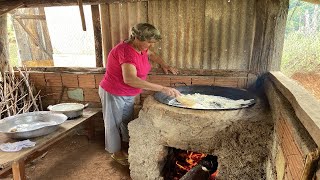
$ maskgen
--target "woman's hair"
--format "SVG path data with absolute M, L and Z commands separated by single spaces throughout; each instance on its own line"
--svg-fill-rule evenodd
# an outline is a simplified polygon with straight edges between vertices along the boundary
M 134 40 L 134 38 L 136 38 L 141 41 L 151 40 L 152 39 L 157 40 L 161 40 L 162 38 L 160 34 L 160 31 L 157 29 L 152 25 L 148 23 L 139 23 L 132 27 L 131 31 L 130 40 Z

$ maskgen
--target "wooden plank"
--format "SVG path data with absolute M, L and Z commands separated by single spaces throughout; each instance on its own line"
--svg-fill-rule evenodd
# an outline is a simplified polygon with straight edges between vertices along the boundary
M 52 54 L 45 49 L 45 47 L 43 47 L 43 46 L 39 41 L 39 39 L 35 37 L 31 31 L 27 28 L 21 20 L 22 19 L 15 19 L 25 31 L 29 36 L 33 43 L 38 47 L 46 54 L 49 56 L 47 57 L 52 57 Z
M 99 112 L 100 112 L 100 108 L 89 108 L 85 109 L 82 116 L 76 119 L 72 120 L 68 120 L 62 124 L 61 124 L 59 129 L 52 133 L 45 136 L 40 137 L 32 139 L 30 140 L 36 142 L 36 146 L 31 148 L 24 149 L 18 152 L 0 152 L 0 169 L 4 169 L 10 166 L 16 161 L 24 160 L 26 158 L 36 152 L 44 149 L 55 143 L 61 139 L 65 137 L 74 131 L 76 127 L 77 127 L 81 124 L 87 121 L 92 117 Z M 0 144 L 2 143 L 11 142 L 15 140 L 8 138 L 2 134 L 0 134 Z
M 96 63 L 96 67 L 103 67 L 103 63 L 102 46 L 101 28 L 100 21 L 100 17 L 99 6 L 97 5 L 92 5 L 91 7 L 92 15 L 93 27 L 94 35 L 95 49 Z
M 277 70 L 276 72 L 269 72 L 268 77 L 275 85 L 291 104 L 294 110 L 296 115 L 307 130 L 317 145 L 320 146 L 320 102 L 310 93 L 295 81 L 289 78 Z
M 25 15 L 21 14 L 19 15 L 15 15 L 11 16 L 14 18 L 25 19 L 29 19 L 42 20 L 46 20 L 46 16 L 44 15 Z
M 200 69 L 180 69 L 178 75 L 189 76 L 197 75 L 202 76 L 209 76 L 230 77 L 247 77 L 249 72 L 243 71 L 221 70 L 212 70 L 206 69 L 208 70 Z M 32 67 L 28 69 L 31 72 L 51 72 L 60 73 L 64 72 L 69 73 L 73 72 L 80 73 L 105 73 L 105 68 L 97 67 L 98 68 L 78 67 Z M 160 68 L 155 68 L 148 74 L 153 75 L 165 75 L 162 69 Z
M 49 56 L 50 60 L 54 61 L 53 60 L 53 50 L 51 42 L 51 40 L 47 24 L 47 23 L 46 19 L 45 21 L 40 21 L 41 26 L 41 30 L 39 30 L 39 34 L 43 33 L 42 34 L 41 38 L 42 37 L 43 39 L 42 40 L 44 43 L 44 45 L 47 51 L 50 52 L 51 56 Z M 45 13 L 44 7 L 39 7 L 38 10 L 39 10 L 39 14 L 45 16 L 46 16 Z

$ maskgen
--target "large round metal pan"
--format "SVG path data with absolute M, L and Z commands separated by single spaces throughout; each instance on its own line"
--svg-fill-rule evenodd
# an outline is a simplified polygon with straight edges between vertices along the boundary
M 59 125 L 67 120 L 67 116 L 60 113 L 56 113 L 48 111 L 37 111 L 35 112 L 29 112 L 8 117 L 0 120 L 0 132 L 6 135 L 11 138 L 18 139 L 25 139 L 37 137 L 49 134 L 53 132 L 58 129 Z
M 204 109 L 207 110 L 228 110 L 239 109 L 252 106 L 252 105 L 256 103 L 256 96 L 251 93 L 245 90 L 241 89 L 228 87 L 214 86 L 208 86 L 197 85 L 193 86 L 184 86 L 176 87 L 174 88 L 181 92 L 181 94 L 193 94 L 197 93 L 205 95 L 212 95 L 219 96 L 235 100 L 243 99 L 244 100 L 250 100 L 249 103 L 245 104 L 240 107 L 232 108 L 220 108 Z M 200 109 L 204 110 L 201 108 L 192 108 L 184 106 L 180 104 L 170 103 L 168 103 L 175 99 L 161 92 L 158 92 L 154 94 L 155 99 L 160 102 L 167 105 L 181 108 L 194 109 Z

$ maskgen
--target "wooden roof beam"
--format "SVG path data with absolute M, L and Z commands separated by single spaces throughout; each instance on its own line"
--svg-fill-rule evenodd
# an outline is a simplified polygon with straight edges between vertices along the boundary
M 23 2 L 24 5 L 22 7 L 26 8 L 35 7 L 42 7 L 61 6 L 65 6 L 78 5 L 78 0 L 22 0 L 24 1 L 16 0 L 0 0 L 0 10 L 3 9 L 7 8 L 9 6 L 16 5 L 22 2 Z M 148 1 L 146 0 L 83 0 L 83 5 L 94 5 L 110 3 L 114 3 L 119 2 L 123 3 L 127 2 L 131 2 Z
M 0 8 L 0 16 L 4 15 L 11 11 L 15 9 L 23 6 L 24 5 L 23 3 L 19 1 L 18 3 L 18 0 L 15 4 L 11 4 L 5 7 Z M 2 4 L 5 4 L 5 2 L 1 2 L 1 3 L 0 7 L 4 5 Z

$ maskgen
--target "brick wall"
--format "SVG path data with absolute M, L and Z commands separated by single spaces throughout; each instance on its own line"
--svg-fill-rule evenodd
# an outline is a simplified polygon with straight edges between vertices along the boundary
M 275 131 L 277 136 L 279 148 L 279 154 L 277 154 L 278 158 L 285 162 L 278 161 L 278 170 L 279 172 L 283 172 L 283 178 L 286 179 L 294 180 L 296 179 L 300 179 L 303 172 L 304 163 L 304 159 L 305 155 L 303 153 L 301 148 L 298 144 L 295 138 L 294 133 L 293 127 L 289 122 L 288 120 L 283 118 L 281 116 L 275 124 Z M 285 165 L 280 167 L 279 167 L 281 163 Z M 279 156 L 283 156 L 283 158 L 279 158 Z M 279 177 L 280 173 L 278 173 Z
M 94 74 L 74 73 L 50 72 L 30 72 L 30 81 L 35 84 L 36 89 L 41 91 L 42 100 L 45 107 L 49 105 L 56 104 L 62 102 L 76 102 L 89 103 L 93 107 L 101 107 L 100 103 L 100 99 L 98 95 L 98 90 L 100 81 L 103 77 L 103 73 L 99 74 L 95 73 Z M 192 76 L 156 75 L 149 75 L 147 80 L 154 83 L 160 84 L 164 86 L 169 86 L 200 85 L 212 85 L 243 88 L 246 88 L 248 80 L 247 76 L 237 77 L 230 77 L 208 76 Z M 136 103 L 137 105 L 141 105 L 144 99 L 149 95 L 155 93 L 151 91 L 143 91 L 143 93 L 137 98 Z M 78 94 L 76 99 L 73 96 L 73 94 Z
M 42 99 L 42 103 L 45 111 L 47 106 L 65 102 L 89 103 L 91 107 L 101 107 L 100 99 L 98 93 L 99 84 L 104 75 L 103 72 L 88 73 L 82 72 L 84 73 L 75 72 L 71 73 L 57 72 L 41 72 L 37 71 L 35 72 L 29 72 L 29 76 L 30 80 L 40 92 Z M 189 76 L 185 75 L 181 76 L 167 75 L 158 75 L 152 74 L 148 76 L 148 81 L 166 86 L 180 86 L 185 84 L 188 85 L 215 85 L 233 87 L 246 88 L 248 85 L 248 73 L 241 73 L 242 75 L 237 77 L 209 75 L 201 76 L 194 76 L 196 75 Z M 135 114 L 134 112 L 136 118 L 143 104 L 143 100 L 148 96 L 153 94 L 155 92 L 149 91 L 143 91 L 142 94 L 136 97 Z M 103 129 L 102 117 L 96 122 L 97 129 Z
M 30 80 L 35 86 L 37 90 L 39 90 L 42 97 L 42 101 L 45 107 L 51 104 L 55 104 L 61 102 L 78 102 L 89 103 L 93 107 L 100 107 L 100 100 L 98 94 L 98 88 L 99 84 L 104 74 L 80 74 L 58 73 L 54 73 L 48 72 L 44 73 L 40 72 L 31 72 L 29 76 Z M 78 92 L 78 98 L 72 98 L 72 93 Z
M 309 171 L 311 166 L 306 166 L 306 156 L 308 156 L 317 150 L 317 145 L 307 130 L 301 122 L 301 121 L 297 116 L 292 104 L 288 100 L 278 89 L 273 82 L 267 79 L 264 86 L 265 90 L 273 116 L 274 126 L 274 133 L 273 146 L 270 158 L 271 167 L 270 169 L 276 173 L 270 174 L 270 179 L 285 180 L 309 179 L 305 176 L 312 175 L 313 171 Z M 308 163 L 315 163 L 317 162 L 308 161 Z M 305 172 L 310 172 L 309 174 Z

